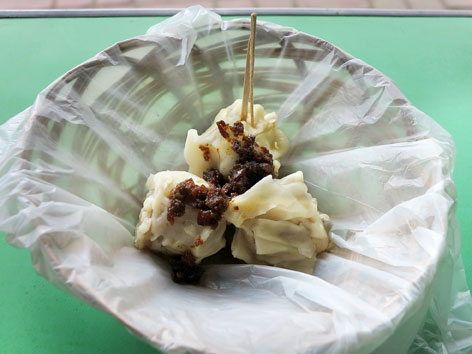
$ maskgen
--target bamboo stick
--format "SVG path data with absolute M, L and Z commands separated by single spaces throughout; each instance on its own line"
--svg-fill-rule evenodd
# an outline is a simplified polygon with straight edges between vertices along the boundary
M 257 17 L 256 13 L 251 13 L 251 28 L 250 37 L 248 42 L 248 46 L 245 72 L 243 88 L 243 93 L 241 115 L 241 121 L 246 121 L 248 112 L 248 103 L 250 104 L 251 124 L 254 128 L 255 123 L 254 120 L 254 100 L 253 96 L 254 82 L 254 59 L 255 55 L 254 53 L 255 45 L 256 27 Z

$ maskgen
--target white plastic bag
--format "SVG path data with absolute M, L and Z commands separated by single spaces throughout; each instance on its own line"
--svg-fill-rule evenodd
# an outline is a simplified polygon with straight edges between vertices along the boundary
M 36 271 L 55 285 L 119 319 L 136 334 L 163 350 L 220 353 L 372 353 L 428 352 L 433 353 L 470 353 L 472 349 L 472 301 L 465 282 L 460 254 L 460 236 L 455 212 L 456 194 L 451 176 L 456 149 L 449 134 L 409 103 L 392 82 L 376 70 L 321 39 L 268 23 L 259 22 L 256 46 L 255 101 L 278 113 L 280 127 L 291 137 L 291 149 L 282 163 L 281 175 L 300 169 L 321 210 L 333 217 L 331 235 L 337 247 L 319 258 L 313 276 L 273 267 L 229 264 L 208 265 L 201 286 L 182 286 L 171 282 L 168 265 L 156 256 L 136 250 L 132 245 L 134 228 L 145 192 L 144 182 L 149 173 L 167 169 L 186 170 L 182 149 L 189 128 L 206 129 L 219 109 L 241 96 L 249 22 L 245 20 L 222 21 L 219 16 L 197 5 L 149 29 L 148 34 L 116 44 L 60 78 L 39 95 L 34 105 L 0 127 L 1 174 L 0 193 L 0 228 L 12 245 L 30 249 Z

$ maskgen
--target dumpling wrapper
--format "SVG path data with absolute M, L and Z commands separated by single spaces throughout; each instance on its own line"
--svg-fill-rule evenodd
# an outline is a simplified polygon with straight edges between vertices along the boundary
M 143 205 L 136 228 L 135 245 L 138 249 L 148 249 L 170 255 L 178 255 L 190 250 L 198 263 L 204 258 L 216 253 L 225 246 L 224 232 L 226 228 L 225 220 L 220 220 L 217 226 L 214 230 L 209 226 L 202 226 L 197 224 L 197 218 L 198 210 L 187 205 L 183 216 L 176 217 L 173 226 L 167 219 L 167 211 L 170 201 L 169 196 L 178 183 L 191 178 L 195 184 L 209 186 L 206 181 L 188 172 L 182 171 L 163 171 L 149 177 L 146 184 L 149 191 Z
M 189 130 L 187 136 L 184 151 L 184 156 L 186 161 L 189 166 L 189 172 L 201 177 L 206 169 L 211 168 L 216 168 L 225 176 L 229 175 L 231 169 L 239 156 L 232 150 L 232 144 L 222 137 L 215 122 L 223 120 L 227 124 L 232 125 L 240 119 L 242 104 L 242 100 L 238 99 L 230 106 L 221 110 L 215 118 L 214 123 L 201 135 L 194 129 Z M 256 143 L 267 148 L 273 156 L 274 168 L 277 175 L 280 165 L 279 159 L 288 151 L 289 145 L 288 137 L 281 130 L 276 127 L 278 117 L 275 112 L 266 114 L 263 107 L 257 104 L 254 107 L 255 128 L 250 123 L 250 112 L 248 115 L 247 122 L 243 121 L 245 135 L 254 135 Z M 205 160 L 205 155 L 201 148 L 208 149 L 207 160 Z
M 232 245 L 233 256 L 248 263 L 273 265 L 303 272 L 311 273 L 316 259 L 316 254 L 326 250 L 329 245 L 329 240 L 325 225 L 329 220 L 328 216 L 318 212 L 316 199 L 309 194 L 303 178 L 303 173 L 299 171 L 280 179 L 273 179 L 270 175 L 264 178 L 243 194 L 232 199 L 227 210 L 223 215 L 226 220 L 234 224 L 237 228 Z

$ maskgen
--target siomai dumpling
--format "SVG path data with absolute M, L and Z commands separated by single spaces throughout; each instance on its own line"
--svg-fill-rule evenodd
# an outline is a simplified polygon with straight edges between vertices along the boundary
M 230 106 L 221 110 L 215 118 L 214 123 L 200 136 L 195 129 L 188 130 L 184 151 L 185 160 L 189 166 L 189 172 L 201 177 L 203 176 L 203 172 L 208 169 L 218 169 L 225 177 L 229 175 L 239 156 L 232 147 L 231 140 L 226 138 L 222 135 L 221 126 L 217 123 L 222 121 L 227 125 L 233 125 L 241 119 L 242 100 L 238 99 Z M 247 121 L 241 121 L 243 126 L 245 135 L 255 137 L 255 142 L 259 145 L 267 148 L 272 156 L 275 174 L 277 175 L 280 164 L 279 160 L 287 151 L 289 147 L 289 141 L 287 137 L 280 129 L 276 128 L 277 120 L 277 115 L 273 113 L 266 114 L 262 106 L 256 104 L 254 107 L 254 126 L 251 125 L 251 118 L 249 114 Z
M 184 149 L 184 156 L 190 172 L 161 172 L 149 177 L 147 184 L 149 191 L 140 214 L 136 232 L 135 244 L 137 248 L 147 249 L 174 256 L 170 258 L 174 282 L 197 284 L 202 272 L 197 265 L 202 259 L 214 254 L 225 246 L 224 234 L 227 222 L 233 224 L 236 228 L 231 247 L 233 256 L 248 263 L 272 265 L 308 273 L 312 273 L 317 254 L 327 249 L 329 245 L 327 230 L 329 217 L 318 212 L 316 200 L 308 192 L 302 172 L 298 171 L 281 179 L 277 179 L 281 159 L 289 150 L 289 141 L 286 135 L 276 127 L 278 118 L 274 112 L 266 114 L 262 105 L 253 105 L 255 35 L 256 31 L 256 14 L 251 14 L 251 29 L 244 81 L 243 100 L 238 100 L 218 113 L 210 127 L 200 136 L 194 128 L 188 131 Z
M 139 221 L 136 227 L 135 246 L 139 249 L 150 249 L 156 252 L 169 255 L 181 255 L 189 251 L 194 258 L 194 263 L 198 264 L 202 259 L 216 253 L 225 246 L 224 232 L 227 223 L 209 210 L 205 210 L 205 201 L 211 188 L 205 180 L 188 172 L 180 171 L 163 171 L 150 176 L 147 181 L 146 185 L 149 190 L 139 217 Z
M 273 265 L 303 272 L 311 273 L 316 259 L 316 255 L 328 248 L 329 242 L 326 226 L 329 220 L 327 215 L 318 213 L 317 201 L 310 195 L 304 182 L 303 173 L 299 171 L 280 179 L 274 179 L 270 176 L 265 177 L 244 193 L 232 199 L 223 217 L 237 228 L 232 245 L 233 256 L 248 263 Z

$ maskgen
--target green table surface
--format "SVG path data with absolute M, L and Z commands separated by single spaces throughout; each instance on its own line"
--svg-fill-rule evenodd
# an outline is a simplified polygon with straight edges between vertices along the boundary
M 472 190 L 469 186 L 472 169 L 471 131 L 472 125 L 472 18 L 361 17 L 259 16 L 260 19 L 294 27 L 301 31 L 324 38 L 375 67 L 394 80 L 411 102 L 437 121 L 453 135 L 458 150 L 454 177 L 459 195 L 458 214 L 461 226 L 463 243 L 462 251 L 469 285 L 472 285 L 472 219 L 470 215 L 472 200 Z M 3 235 L 0 239 L 0 274 L 1 284 L 0 319 L 0 353 L 154 353 L 151 347 L 127 332 L 121 324 L 110 316 L 96 310 L 57 289 L 35 273 L 28 252 L 8 246 Z M 0 122 L 4 122 L 32 104 L 37 94 L 56 78 L 115 42 L 145 33 L 148 27 L 163 20 L 163 17 L 115 18 L 9 19 L 0 19 Z

